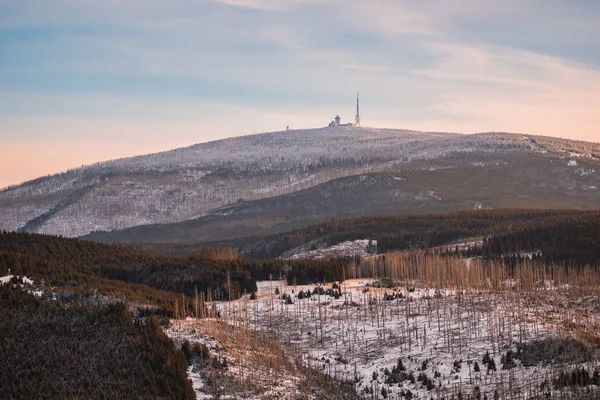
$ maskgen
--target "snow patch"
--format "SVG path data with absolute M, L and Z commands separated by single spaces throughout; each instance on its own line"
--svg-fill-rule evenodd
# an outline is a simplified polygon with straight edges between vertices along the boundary
M 209 395 L 203 392 L 203 388 L 205 387 L 207 383 L 205 379 L 201 375 L 200 371 L 195 370 L 193 366 L 189 366 L 187 370 L 188 376 L 192 383 L 192 385 L 196 395 L 196 399 L 200 400 L 201 399 L 211 399 L 214 397 L 211 395 Z
M 429 194 L 429 196 L 435 198 L 437 200 L 442 200 L 442 198 L 437 195 L 436 195 L 434 191 L 430 191 Z
M 581 176 L 587 176 L 591 175 L 595 173 L 595 169 L 579 168 L 575 171 L 575 172 L 579 174 Z
M 10 282 L 12 278 L 14 278 L 22 280 L 23 284 L 31 285 L 35 284 L 33 280 L 27 277 L 21 277 L 13 275 L 6 275 L 8 276 L 0 277 L 0 284 L 6 284 Z
M 375 252 L 376 252 L 377 241 L 375 240 L 362 239 L 362 240 L 347 241 L 325 248 L 300 252 L 290 257 L 293 259 L 327 259 L 352 256 L 358 256 L 365 257 Z

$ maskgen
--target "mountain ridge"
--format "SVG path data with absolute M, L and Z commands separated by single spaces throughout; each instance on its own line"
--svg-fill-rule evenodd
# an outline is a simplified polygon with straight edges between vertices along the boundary
M 110 161 L 35 180 L 0 191 L 0 208 L 4 216 L 0 222 L 0 229 L 21 230 L 70 236 L 82 236 L 94 231 L 120 230 L 142 225 L 175 223 L 208 216 L 240 204 L 288 195 L 342 179 L 360 175 L 397 173 L 407 169 L 441 169 L 440 161 L 456 155 L 467 157 L 477 154 L 483 164 L 488 156 L 503 163 L 501 154 L 568 159 L 580 164 L 591 186 L 600 187 L 595 178 L 600 152 L 600 144 L 524 134 L 486 133 L 468 135 L 375 128 L 335 127 L 275 132 L 229 138 L 153 154 Z

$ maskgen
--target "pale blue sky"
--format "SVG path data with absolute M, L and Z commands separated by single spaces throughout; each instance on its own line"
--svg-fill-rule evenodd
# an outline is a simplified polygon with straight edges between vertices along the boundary
M 339 113 L 345 121 L 352 118 L 355 92 L 361 92 L 363 121 L 366 126 L 461 132 L 502 131 L 525 132 L 600 141 L 600 2 L 576 0 L 491 1 L 487 0 L 369 0 L 262 0 L 174 1 L 0 0 L 0 187 L 89 162 L 171 148 L 224 137 L 262 131 L 323 126 Z

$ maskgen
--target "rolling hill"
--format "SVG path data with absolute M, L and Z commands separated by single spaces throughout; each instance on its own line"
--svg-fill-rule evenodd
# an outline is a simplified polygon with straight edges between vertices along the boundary
M 94 232 L 89 238 L 110 241 L 170 241 L 193 242 L 281 232 L 333 219 L 366 216 L 437 212 L 486 208 L 563 208 L 594 209 L 600 205 L 600 144 L 499 132 L 467 135 L 353 127 L 333 127 L 261 134 L 227 139 L 150 155 L 105 162 L 32 181 L 0 191 L 0 229 L 79 236 Z

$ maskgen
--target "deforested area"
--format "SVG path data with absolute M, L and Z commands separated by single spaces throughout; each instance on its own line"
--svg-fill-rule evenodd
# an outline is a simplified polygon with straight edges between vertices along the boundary
M 297 400 L 307 399 L 356 400 L 363 398 L 356 391 L 353 383 L 342 380 L 304 364 L 299 354 L 295 353 L 286 343 L 244 324 L 236 323 L 230 324 L 228 319 L 210 317 L 201 319 L 191 318 L 173 321 L 165 331 L 179 345 L 186 355 L 189 367 L 188 371 L 198 398 L 292 399 Z
M 508 399 L 569 398 L 592 399 L 600 397 L 600 278 L 595 268 L 545 264 L 528 259 L 510 260 L 467 258 L 456 255 L 412 251 L 390 253 L 347 265 L 345 280 L 304 285 L 277 279 L 258 282 L 258 292 L 235 301 L 212 303 L 218 319 L 233 332 L 252 330 L 279 341 L 296 363 L 351 385 L 359 397 L 367 399 Z M 215 335 L 198 328 L 203 322 L 188 318 L 173 321 L 170 334 L 201 342 L 208 337 L 222 340 L 234 333 Z M 269 371 L 251 371 L 266 380 L 273 375 Z

